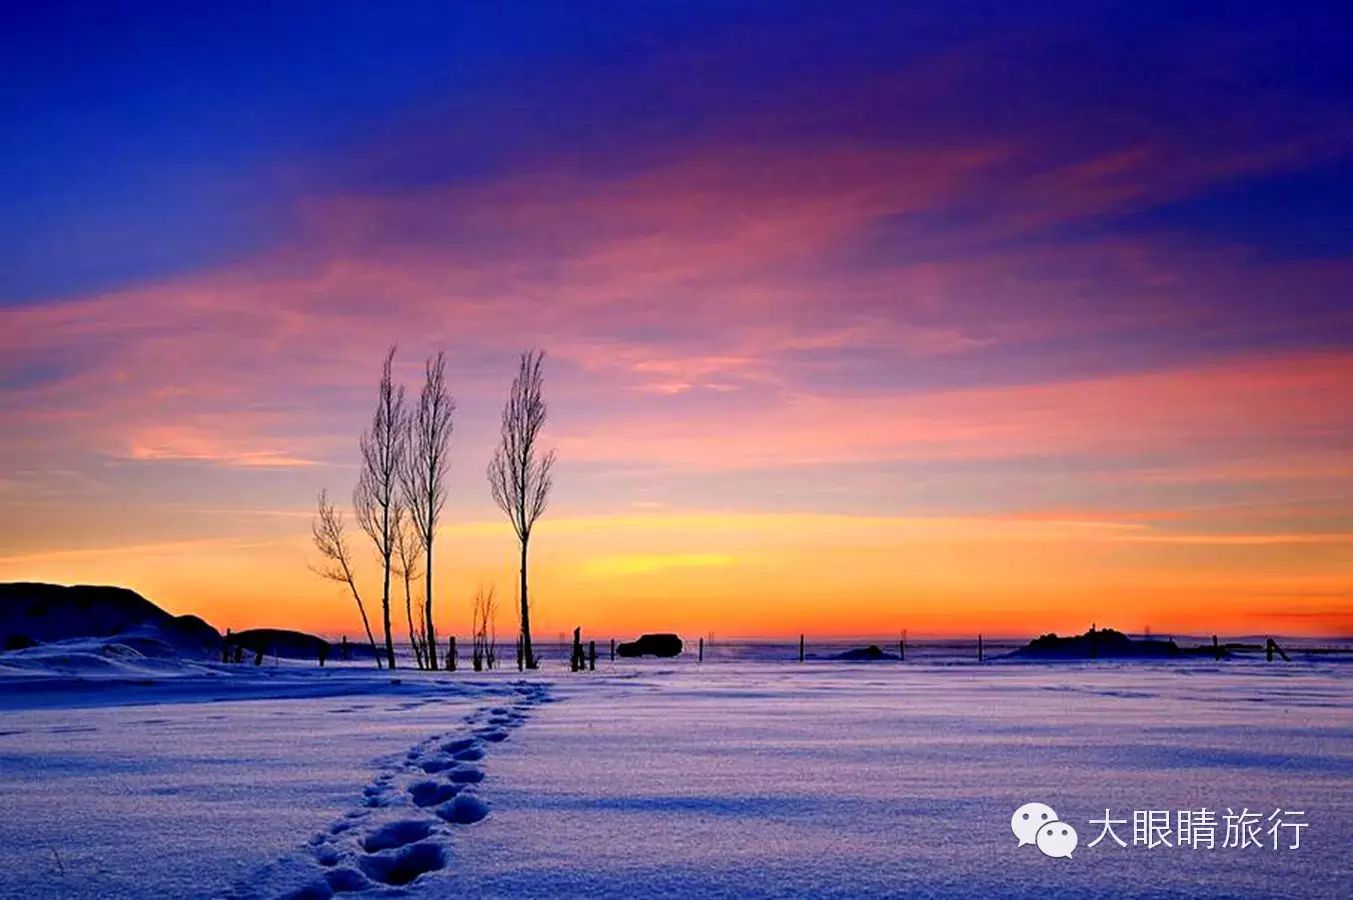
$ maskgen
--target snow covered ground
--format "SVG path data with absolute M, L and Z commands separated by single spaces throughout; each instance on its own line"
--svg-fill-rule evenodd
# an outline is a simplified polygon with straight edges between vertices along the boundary
M 602 664 L 597 673 L 393 673 L 363 668 L 173 666 L 132 660 L 94 672 L 77 660 L 61 675 L 10 667 L 0 685 L 0 895 L 31 897 L 327 895 L 358 887 L 368 896 L 903 895 L 974 896 L 1347 896 L 1353 870 L 1353 667 L 1332 663 L 1222 663 L 971 665 L 683 660 Z M 1217 811 L 1216 850 L 1133 846 L 1134 812 L 1187 809 Z M 1051 859 L 1013 837 L 1010 814 L 1028 800 L 1049 803 L 1080 835 L 1072 859 Z M 1222 848 L 1226 808 L 1261 812 L 1263 847 Z M 1299 850 L 1272 850 L 1267 817 L 1280 808 L 1304 823 Z M 1127 848 L 1094 840 L 1107 807 Z

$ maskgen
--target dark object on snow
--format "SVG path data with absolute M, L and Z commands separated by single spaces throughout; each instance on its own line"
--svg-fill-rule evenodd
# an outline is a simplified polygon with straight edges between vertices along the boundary
M 138 631 L 133 637 L 146 641 L 153 638 L 160 647 L 167 641 L 176 651 L 190 655 L 214 657 L 220 652 L 221 636 L 215 629 L 196 616 L 173 616 L 134 591 L 112 586 L 70 586 L 21 582 L 0 584 L 0 647 L 17 638 L 39 643 L 86 637 L 110 637 Z
M 876 645 L 870 645 L 866 647 L 853 649 L 837 654 L 834 658 L 838 660 L 849 661 L 865 661 L 898 660 L 898 656 L 886 652 Z
M 682 652 L 683 643 L 678 635 L 667 633 L 646 634 L 634 641 L 620 643 L 616 648 L 617 655 L 628 658 L 647 656 L 653 656 L 665 658 L 676 657 Z
M 590 640 L 588 643 L 588 667 L 589 671 L 595 671 L 596 659 L 596 645 L 595 640 Z
M 572 672 L 578 672 L 585 670 L 585 656 L 581 639 L 581 631 L 580 627 L 575 627 L 573 634 L 573 638 L 570 662 L 570 667 Z
M 313 659 L 322 660 L 328 657 L 332 649 L 332 645 L 317 636 L 302 632 L 284 629 L 261 628 L 242 631 L 231 636 L 237 645 L 257 654 L 268 654 L 290 659 Z
M 1113 629 L 1092 629 L 1084 634 L 1062 638 L 1052 632 L 1031 640 L 1025 647 L 1008 654 L 1010 658 L 1029 659 L 1074 660 L 1100 658 L 1137 658 L 1154 659 L 1178 657 L 1186 653 L 1173 640 L 1133 639 Z M 1214 648 L 1208 647 L 1202 651 L 1212 655 Z
M 7 651 L 25 649 L 36 646 L 38 642 L 27 636 L 22 634 L 10 634 L 5 638 L 3 649 Z

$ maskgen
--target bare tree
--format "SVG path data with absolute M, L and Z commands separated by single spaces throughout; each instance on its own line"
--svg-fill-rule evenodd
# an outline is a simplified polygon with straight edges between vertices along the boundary
M 472 630 L 472 661 L 474 670 L 479 671 L 483 668 L 492 669 L 496 658 L 495 590 L 493 586 L 486 588 L 481 585 L 474 596 L 472 610 L 473 617 Z
M 410 643 L 418 669 L 426 668 L 423 636 L 425 629 L 420 626 L 416 631 L 414 625 L 411 583 L 421 574 L 419 569 L 423 554 L 423 545 L 407 507 L 402 504 L 399 508 L 399 519 L 396 530 L 396 552 L 394 564 L 396 572 L 403 580 L 406 603 L 406 619 Z
M 377 650 L 363 602 L 355 584 L 350 553 L 346 540 L 345 524 L 341 514 L 328 500 L 326 491 L 321 491 L 318 497 L 317 517 L 312 524 L 313 541 L 325 561 L 319 566 L 311 566 L 312 570 L 326 579 L 346 583 L 357 605 L 373 654 L 377 667 L 381 668 L 381 658 Z
M 533 669 L 538 666 L 531 644 L 527 579 L 528 543 L 534 524 L 547 507 L 555 458 L 554 449 L 541 453 L 538 442 L 548 414 L 543 394 L 542 351 L 527 351 L 521 355 L 518 373 L 514 379 L 501 417 L 500 442 L 488 467 L 487 475 L 493 498 L 512 523 L 520 548 L 520 620 L 522 649 L 526 667 Z
M 370 428 L 361 435 L 362 467 L 354 494 L 354 505 L 359 524 L 371 540 L 383 564 L 382 610 L 387 663 L 392 670 L 396 666 L 391 626 L 390 604 L 392 561 L 396 551 L 396 537 L 399 514 L 398 472 L 403 464 L 407 438 L 404 389 L 393 385 L 391 371 L 395 350 L 393 346 L 385 356 L 376 406 Z
M 455 403 L 447 388 L 445 374 L 445 353 L 439 352 L 436 357 L 426 361 L 425 380 L 416 406 L 410 414 L 407 439 L 408 451 L 400 471 L 401 489 L 416 532 L 421 542 L 425 576 L 423 645 L 429 669 L 438 668 L 436 635 L 433 610 L 433 553 L 435 533 L 447 496 L 445 482 L 449 466 L 449 446 L 454 424 Z
M 426 634 L 426 625 L 424 617 L 424 609 L 421 604 L 415 608 L 416 612 L 415 639 L 418 652 L 422 653 L 426 661 L 426 649 L 423 645 L 421 635 Z
M 485 656 L 487 669 L 492 670 L 496 664 L 497 653 L 496 632 L 496 603 L 493 597 L 494 590 L 491 585 L 488 606 L 486 611 L 487 631 L 485 638 Z

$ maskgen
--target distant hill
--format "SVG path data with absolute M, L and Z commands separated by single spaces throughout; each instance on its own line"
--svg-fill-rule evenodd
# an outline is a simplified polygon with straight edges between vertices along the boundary
M 172 645 L 177 651 L 194 655 L 218 654 L 221 636 L 213 627 L 195 615 L 173 616 L 134 591 L 122 587 L 81 585 L 71 586 L 22 582 L 0 584 L 0 651 L 73 638 L 151 635 Z
M 342 658 L 341 648 L 313 635 L 297 631 L 267 628 L 253 629 L 222 636 L 213 626 L 194 615 L 173 616 L 133 590 L 112 586 L 67 586 L 39 583 L 0 583 L 0 652 L 77 639 L 103 638 L 151 657 L 177 656 L 220 659 L 223 641 L 244 648 L 250 659 L 257 650 L 268 656 L 310 660 Z M 363 645 L 349 645 L 348 658 L 370 658 L 370 648 Z

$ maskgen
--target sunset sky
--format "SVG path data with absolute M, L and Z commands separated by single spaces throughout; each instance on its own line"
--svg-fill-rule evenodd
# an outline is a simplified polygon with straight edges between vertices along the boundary
M 349 597 L 310 572 L 309 519 L 321 487 L 347 505 L 383 352 L 398 343 L 397 375 L 416 390 L 425 356 L 445 348 L 458 407 L 450 493 L 438 568 L 441 630 L 465 632 L 476 584 L 513 596 L 515 537 L 490 498 L 484 474 L 518 352 L 544 348 L 557 489 L 533 540 L 537 632 L 546 640 L 578 624 L 601 635 L 664 629 L 721 635 L 1025 634 L 1106 624 L 1129 630 L 1350 635 L 1353 622 L 1353 25 L 1338 5 L 1137 3 L 289 3 L 285 4 L 18 4 L 0 16 L 0 580 L 117 583 L 225 629 L 269 624 L 353 635 L 361 628 Z M 370 546 L 357 544 L 368 601 L 379 589 Z

